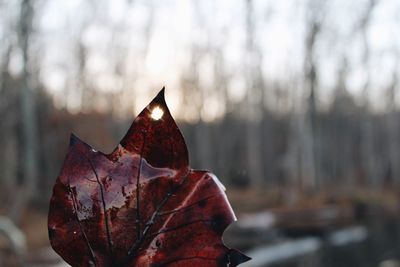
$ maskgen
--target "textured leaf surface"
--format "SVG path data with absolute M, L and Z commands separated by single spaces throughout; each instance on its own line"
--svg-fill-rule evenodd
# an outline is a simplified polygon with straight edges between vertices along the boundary
M 223 187 L 214 175 L 205 171 L 196 171 L 189 168 L 186 144 L 165 103 L 163 89 L 134 121 L 128 132 L 111 155 L 96 151 L 72 134 L 70 145 L 63 167 L 54 187 L 50 205 L 48 224 L 50 241 L 53 248 L 67 262 L 73 266 L 227 266 L 235 266 L 250 259 L 238 251 L 228 248 L 222 243 L 221 236 L 228 225 L 236 218 L 226 198 Z

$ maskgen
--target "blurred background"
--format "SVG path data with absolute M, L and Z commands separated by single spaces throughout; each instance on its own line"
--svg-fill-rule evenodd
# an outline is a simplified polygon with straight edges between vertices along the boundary
M 106 0 L 0 0 L 0 168 L 0 266 L 65 266 L 50 248 L 47 235 L 47 208 L 52 188 L 65 156 L 71 131 L 98 150 L 110 153 L 125 133 L 134 118 L 165 84 L 167 102 L 187 141 L 192 168 L 212 170 L 227 187 L 227 193 L 239 219 L 223 236 L 227 244 L 242 249 L 255 259 L 245 266 L 400 267 L 400 260 L 400 102 L 400 2 L 395 0 L 281 0 L 206 0 L 200 1 Z

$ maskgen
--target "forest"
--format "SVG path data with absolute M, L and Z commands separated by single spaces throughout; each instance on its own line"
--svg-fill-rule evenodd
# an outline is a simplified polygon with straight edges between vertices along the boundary
M 191 168 L 212 170 L 223 183 L 239 219 L 238 225 L 228 231 L 226 239 L 255 255 L 258 247 L 294 240 L 300 235 L 306 238 L 356 226 L 371 232 L 365 242 L 347 250 L 357 252 L 361 260 L 339 261 L 344 257 L 341 251 L 324 251 L 281 262 L 262 263 L 247 266 L 383 266 L 400 266 L 400 239 L 384 232 L 388 225 L 399 234 L 400 136 L 399 90 L 400 82 L 400 5 L 397 1 L 361 0 L 354 1 L 334 0 L 261 1 L 257 0 L 212 1 L 145 1 L 139 0 L 93 1 L 0 0 L 0 148 L 0 225 L 3 219 L 22 230 L 26 253 L 14 248 L 27 260 L 23 263 L 4 258 L 7 243 L 0 238 L 0 266 L 45 266 L 39 253 L 32 253 L 48 247 L 46 223 L 48 204 L 53 185 L 63 163 L 71 131 L 97 150 L 109 153 L 115 148 L 136 116 L 162 88 L 166 86 L 166 101 L 184 136 L 188 147 Z M 322 222 L 307 218 L 331 211 L 332 206 L 338 214 Z M 245 240 L 242 234 L 251 232 L 265 235 L 266 240 Z M 368 249 L 384 246 L 369 259 L 365 255 Z M 274 217 L 275 224 L 269 228 L 264 212 Z M 0 226 L 0 231 L 7 233 L 11 228 Z M 250 226 L 246 226 L 246 218 L 250 218 Z M 270 237 L 277 232 L 280 238 Z

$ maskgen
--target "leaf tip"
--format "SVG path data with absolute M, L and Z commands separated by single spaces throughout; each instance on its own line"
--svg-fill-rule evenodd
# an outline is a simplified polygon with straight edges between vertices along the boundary
M 164 85 L 152 102 L 165 103 L 165 87 Z
M 80 140 L 73 132 L 72 134 L 71 132 L 70 137 L 69 147 L 73 147 L 74 146 L 81 141 Z
M 83 147 L 87 149 L 92 149 L 90 145 L 89 145 L 83 141 L 76 135 L 73 133 L 71 133 L 70 136 L 69 149 L 76 149 L 78 147 Z
M 165 85 L 159 92 L 156 96 L 147 107 L 147 111 L 145 112 L 150 112 L 150 117 L 154 120 L 160 120 L 163 116 L 165 112 L 169 113 L 168 107 L 165 100 Z
M 229 253 L 229 263 L 234 266 L 240 265 L 240 264 L 251 260 L 252 258 L 234 249 L 231 249 Z

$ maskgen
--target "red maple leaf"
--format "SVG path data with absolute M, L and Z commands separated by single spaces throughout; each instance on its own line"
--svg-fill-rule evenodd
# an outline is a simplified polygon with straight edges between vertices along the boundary
M 134 121 L 128 132 L 114 151 L 110 155 L 98 152 L 72 134 L 69 149 L 63 167 L 54 187 L 50 205 L 48 221 L 49 237 L 53 248 L 66 262 L 73 266 L 116 266 L 120 267 L 143 266 L 235 266 L 248 260 L 248 257 L 233 249 L 227 248 L 222 242 L 221 237 L 225 229 L 235 218 L 222 186 L 214 175 L 206 171 L 197 171 L 189 168 L 187 147 L 183 138 L 164 101 L 164 88 Z

